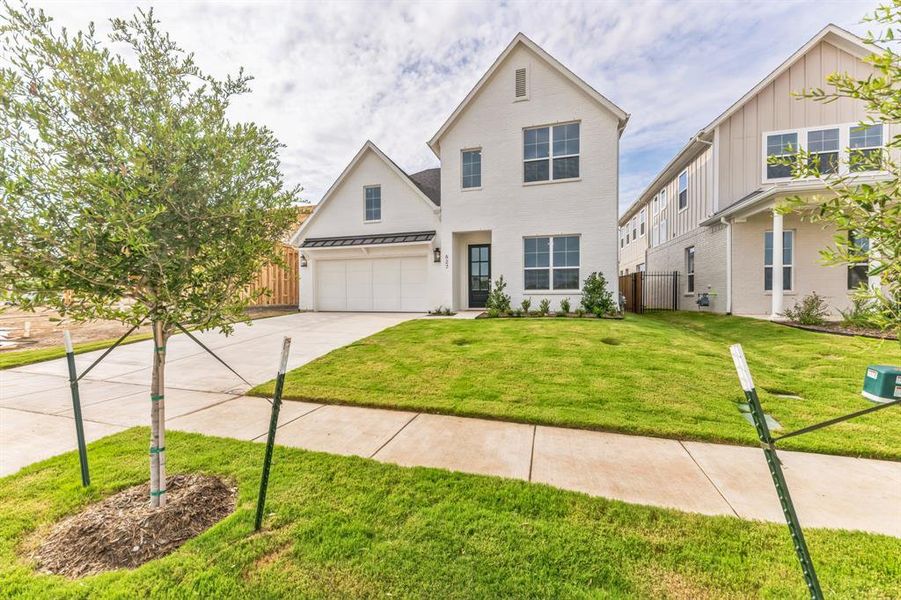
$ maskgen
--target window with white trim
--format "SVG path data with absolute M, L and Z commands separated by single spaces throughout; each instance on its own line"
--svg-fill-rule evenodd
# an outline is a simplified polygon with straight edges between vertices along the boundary
M 861 126 L 858 122 L 763 133 L 763 148 L 761 178 L 763 182 L 776 182 L 792 180 L 792 164 L 769 164 L 770 160 L 785 159 L 804 151 L 809 155 L 810 166 L 818 166 L 820 176 L 856 174 L 882 171 L 885 144 L 884 127 L 881 123 Z
M 791 291 L 793 288 L 793 263 L 794 231 L 783 231 L 783 269 L 782 278 L 784 291 Z M 764 279 L 764 291 L 772 291 L 773 287 L 773 231 L 765 231 Z
M 660 223 L 660 228 L 659 243 L 661 244 L 666 242 L 668 234 L 667 225 L 667 220 L 663 219 Z
M 665 188 L 660 191 L 659 195 L 660 199 L 660 211 L 661 213 L 666 209 L 667 205 L 667 191 Z
M 477 188 L 481 187 L 481 149 L 462 150 L 461 165 L 462 169 L 462 188 L 467 189 Z
M 381 190 L 380 186 L 369 186 L 364 188 L 365 190 L 365 222 L 377 221 L 381 219 Z
M 849 160 L 849 168 L 851 172 L 859 172 L 878 171 L 882 165 L 883 124 L 876 124 L 868 126 L 853 126 L 849 133 L 849 145 L 850 149 Z
M 619 228 L 619 236 L 620 248 L 624 248 L 624 233 L 623 228 Z
M 791 133 L 783 133 L 768 135 L 766 139 L 766 179 L 777 179 L 790 178 L 792 175 L 792 165 L 770 164 L 769 160 L 781 159 L 787 157 L 794 156 L 798 150 L 798 135 L 796 131 Z
M 690 246 L 685 249 L 685 262 L 687 287 L 686 290 L 689 293 L 693 293 L 695 288 L 695 246 Z
M 659 224 L 653 224 L 651 231 L 651 247 L 656 247 L 659 243 L 659 234 L 660 230 L 659 228 Z
M 655 195 L 652 201 L 652 213 L 653 215 L 657 215 L 659 211 L 658 199 L 658 195 Z
M 678 208 L 680 211 L 688 207 L 688 173 L 686 169 L 678 176 Z
M 579 290 L 580 249 L 580 236 L 573 236 L 537 237 L 524 238 L 524 290 Z
M 524 162 L 523 181 L 527 183 L 531 182 L 552 181 L 578 178 L 580 174 L 580 122 L 546 127 L 524 129 L 523 158 Z
M 811 167 L 817 167 L 820 174 L 833 174 L 838 172 L 839 162 L 840 136 L 840 130 L 836 128 L 827 129 L 809 130 L 807 133 L 807 150 L 810 154 L 809 159 L 811 163 Z
M 633 241 L 637 239 L 637 216 L 633 216 L 630 222 L 631 234 L 631 238 Z
M 640 237 L 644 237 L 646 233 L 647 209 L 643 207 L 639 214 L 639 233 Z
M 848 265 L 848 277 L 847 286 L 849 290 L 854 290 L 862 286 L 867 286 L 869 283 L 869 263 L 868 259 L 869 249 L 869 239 L 865 237 L 861 237 L 855 236 L 853 232 L 848 233 L 850 247 L 854 249 L 854 255 L 864 259 L 862 262 L 855 262 Z

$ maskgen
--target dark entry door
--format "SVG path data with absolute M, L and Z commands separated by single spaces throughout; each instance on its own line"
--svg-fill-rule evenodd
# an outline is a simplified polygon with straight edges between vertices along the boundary
M 470 308 L 481 308 L 485 307 L 489 291 L 491 278 L 490 267 L 490 244 L 469 245 L 469 304 Z

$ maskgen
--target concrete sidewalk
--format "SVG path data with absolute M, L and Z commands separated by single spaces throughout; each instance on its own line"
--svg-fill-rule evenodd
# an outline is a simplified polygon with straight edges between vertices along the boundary
M 285 401 L 281 411 L 278 444 L 345 455 L 356 455 L 405 466 L 423 466 L 519 479 L 631 502 L 712 515 L 724 515 L 783 523 L 782 512 L 760 449 L 399 411 Z M 780 452 L 802 525 L 861 530 L 901 537 L 901 463 L 793 452 Z M 0 373 L 0 474 L 11 473 L 25 465 L 75 448 L 71 403 L 63 364 L 50 369 L 51 362 Z M 182 355 L 167 370 L 167 424 L 172 429 L 257 441 L 265 439 L 270 409 L 266 399 L 241 396 L 240 382 L 214 360 L 196 353 L 170 342 Z M 253 329 L 259 338 L 241 331 L 244 341 L 233 348 L 227 340 L 207 340 L 231 355 L 254 383 L 272 377 L 272 362 L 283 334 L 295 336 L 297 351 L 332 329 L 345 332 L 344 339 L 407 317 L 393 316 L 377 322 L 344 315 L 319 315 L 324 321 L 295 315 L 268 320 L 275 327 Z M 147 384 L 131 383 L 134 374 L 146 368 L 126 356 L 81 385 L 88 440 L 148 422 Z M 209 382 L 206 391 L 173 385 L 168 372 L 177 383 Z M 307 361 L 313 353 L 305 350 L 302 356 L 291 355 L 292 367 Z

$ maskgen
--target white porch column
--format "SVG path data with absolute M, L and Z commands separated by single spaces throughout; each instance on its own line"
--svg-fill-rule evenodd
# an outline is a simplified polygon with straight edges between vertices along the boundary
M 783 287 L 783 215 L 774 209 L 773 212 L 773 221 L 772 234 L 773 238 L 772 249 L 773 258 L 772 263 L 772 270 L 771 319 L 776 319 L 780 318 L 784 308 Z

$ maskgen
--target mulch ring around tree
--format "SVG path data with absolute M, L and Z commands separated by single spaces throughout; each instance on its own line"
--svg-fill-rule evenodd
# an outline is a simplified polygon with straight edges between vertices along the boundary
M 83 511 L 56 524 L 30 555 L 40 571 L 76 578 L 116 569 L 137 567 L 148 561 L 165 556 L 235 511 L 237 489 L 234 484 L 214 476 L 195 474 L 169 476 L 167 483 L 167 502 L 164 508 L 151 508 L 149 504 L 149 483 L 129 488 L 87 507 Z

